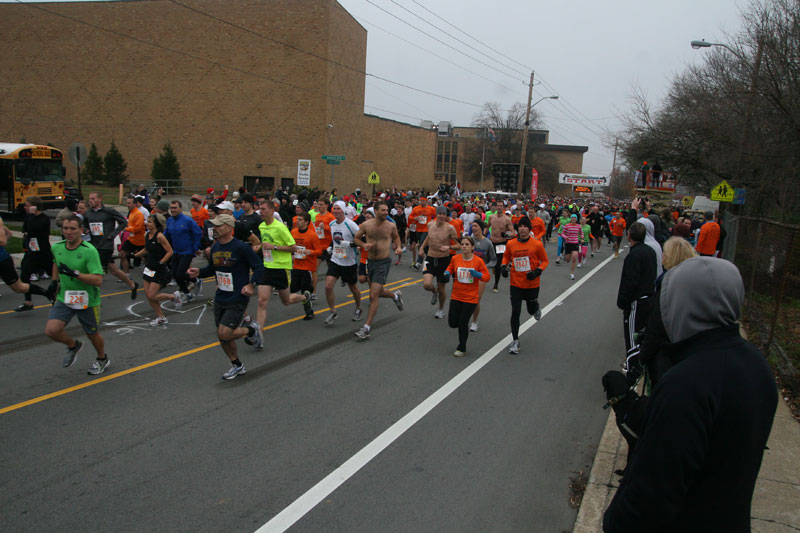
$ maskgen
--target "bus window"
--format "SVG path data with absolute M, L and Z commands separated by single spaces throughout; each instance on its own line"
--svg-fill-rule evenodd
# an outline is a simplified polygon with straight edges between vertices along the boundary
M 16 165 L 16 180 L 21 182 L 48 181 L 64 181 L 61 170 L 62 166 L 60 161 L 44 160 L 19 160 Z

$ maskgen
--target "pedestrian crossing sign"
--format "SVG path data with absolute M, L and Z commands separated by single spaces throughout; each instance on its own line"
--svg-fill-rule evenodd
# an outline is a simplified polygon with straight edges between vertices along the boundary
M 379 184 L 380 182 L 380 178 L 377 172 L 373 171 L 369 176 L 368 179 L 368 183 L 371 184 Z
M 723 181 L 713 187 L 711 193 L 711 201 L 729 202 L 733 202 L 735 194 L 735 189 L 728 184 L 724 179 Z

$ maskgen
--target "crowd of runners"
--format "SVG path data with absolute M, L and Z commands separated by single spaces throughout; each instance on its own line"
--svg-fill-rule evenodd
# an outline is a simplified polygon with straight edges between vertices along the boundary
M 138 298 L 140 285 L 131 274 L 132 269 L 141 268 L 141 290 L 154 314 L 150 326 L 163 329 L 169 326 L 163 303 L 179 308 L 199 295 L 204 280 L 213 279 L 215 290 L 212 300 L 217 337 L 232 366 L 222 377 L 228 380 L 246 372 L 235 343 L 241 338 L 255 350 L 263 349 L 262 330 L 268 319 L 269 300 L 276 294 L 282 305 L 302 305 L 305 321 L 315 319 L 315 307 L 327 307 L 321 324 L 330 328 L 338 318 L 335 290 L 337 282 L 348 287 L 354 301 L 353 322 L 365 321 L 354 333 L 360 339 L 369 339 L 382 297 L 391 300 L 401 312 L 405 307 L 402 291 L 385 289 L 391 267 L 404 264 L 422 273 L 423 290 L 430 292 L 434 319 L 446 319 L 450 327 L 459 330 L 455 357 L 466 355 L 468 334 L 479 330 L 480 302 L 488 285 L 495 294 L 507 278 L 510 303 L 511 353 L 520 353 L 519 333 L 522 304 L 537 321 L 542 317 L 538 298 L 542 275 L 551 263 L 543 245 L 554 239 L 557 243 L 555 265 L 566 264 L 568 279 L 575 280 L 585 263 L 608 246 L 618 258 L 625 230 L 643 213 L 653 219 L 654 235 L 661 242 L 675 234 L 708 252 L 698 233 L 702 222 L 683 213 L 680 207 L 667 207 L 655 214 L 647 202 L 620 203 L 588 198 L 539 197 L 533 202 L 520 196 L 455 195 L 389 190 L 370 198 L 360 192 L 339 196 L 336 191 L 294 194 L 257 195 L 241 190 L 229 194 L 227 186 L 218 196 L 213 189 L 189 199 L 189 204 L 143 193 L 127 197 L 127 216 L 104 204 L 101 193 L 91 192 L 87 201 L 70 203 L 55 219 L 63 240 L 50 246 L 51 224 L 38 197 L 28 198 L 22 231 L 24 252 L 19 275 L 4 245 L 10 233 L 0 225 L 0 273 L 4 282 L 25 299 L 15 310 L 20 313 L 34 309 L 32 295 L 39 295 L 53 303 L 45 330 L 50 338 L 67 346 L 63 366 L 72 366 L 83 344 L 66 333 L 65 326 L 76 316 L 97 354 L 89 374 L 101 374 L 109 365 L 100 333 L 99 288 L 107 272 L 130 289 L 130 299 Z M 369 304 L 365 318 L 359 284 L 368 286 Z M 249 298 L 257 297 L 256 317 L 247 314 Z M 53 278 L 46 289 L 36 285 L 35 280 Z M 198 256 L 203 267 L 191 266 Z

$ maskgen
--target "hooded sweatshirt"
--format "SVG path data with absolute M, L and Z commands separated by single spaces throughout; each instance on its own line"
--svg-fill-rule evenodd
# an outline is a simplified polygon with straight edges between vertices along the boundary
M 645 217 L 641 217 L 638 221 L 644 225 L 646 229 L 646 237 L 644 243 L 653 249 L 656 255 L 657 263 L 656 267 L 657 271 L 657 277 L 661 275 L 663 271 L 662 258 L 662 249 L 654 237 L 654 226 L 652 221 Z
M 744 294 L 743 282 L 737 268 L 730 262 L 717 258 L 697 257 L 686 260 L 666 273 L 663 279 L 659 304 L 653 311 L 660 314 L 670 344 L 666 346 L 672 365 L 657 383 L 648 402 L 645 426 L 619 488 L 604 516 L 603 531 L 696 532 L 750 532 L 750 509 L 755 483 L 777 405 L 776 383 L 763 354 L 740 336 L 737 321 Z

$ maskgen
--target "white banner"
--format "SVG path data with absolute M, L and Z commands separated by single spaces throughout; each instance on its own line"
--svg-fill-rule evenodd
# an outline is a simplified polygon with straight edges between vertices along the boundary
M 608 178 L 604 176 L 594 176 L 582 174 L 575 174 L 559 173 L 559 183 L 564 184 L 590 186 L 604 186 L 608 185 Z
M 311 161 L 306 159 L 298 159 L 298 163 L 297 186 L 310 186 L 310 173 Z
M 720 203 L 717 201 L 713 201 L 706 197 L 702 196 L 696 196 L 693 201 L 692 210 L 699 211 L 715 211 L 719 210 Z

